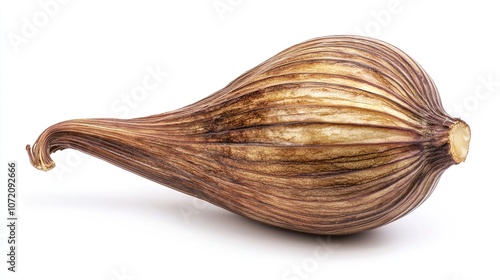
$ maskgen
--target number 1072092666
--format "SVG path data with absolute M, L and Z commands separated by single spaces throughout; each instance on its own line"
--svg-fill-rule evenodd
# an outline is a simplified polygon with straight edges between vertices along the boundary
M 16 215 L 16 175 L 17 167 L 15 162 L 9 162 L 8 165 L 7 182 L 8 186 L 8 213 L 9 217 L 15 217 Z

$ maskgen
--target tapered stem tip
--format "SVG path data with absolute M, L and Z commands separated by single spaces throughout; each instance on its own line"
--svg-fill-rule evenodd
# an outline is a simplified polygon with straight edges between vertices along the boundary
M 43 171 L 47 171 L 55 167 L 55 163 L 49 158 L 47 162 L 43 157 L 43 154 L 37 149 L 36 144 L 33 146 L 33 150 L 32 151 L 30 144 L 26 145 L 26 149 L 28 153 L 31 164 L 36 168 Z

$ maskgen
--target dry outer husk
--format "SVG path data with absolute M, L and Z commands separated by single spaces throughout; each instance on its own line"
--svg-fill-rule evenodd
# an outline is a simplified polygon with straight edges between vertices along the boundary
M 55 166 L 49 154 L 68 148 L 79 150 L 156 182 L 204 200 L 251 219 L 293 230 L 318 234 L 349 234 L 374 228 L 398 219 L 422 203 L 433 191 L 441 174 L 450 166 L 466 159 L 471 131 L 464 122 L 447 114 L 443 109 L 438 92 L 432 80 L 419 65 L 399 49 L 378 40 L 353 36 L 331 36 L 310 40 L 287 49 L 247 72 L 219 91 L 200 101 L 175 111 L 134 119 L 81 119 L 61 122 L 46 129 L 32 147 L 26 146 L 32 163 L 37 169 L 48 170 Z

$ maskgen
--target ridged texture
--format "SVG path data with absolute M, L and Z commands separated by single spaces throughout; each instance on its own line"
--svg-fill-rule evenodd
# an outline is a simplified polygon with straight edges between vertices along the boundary
M 72 120 L 57 124 L 45 130 L 31 149 L 27 146 L 33 166 L 46 170 L 54 166 L 49 153 L 67 148 L 80 150 L 159 183 L 202 199 L 246 217 L 288 229 L 319 234 L 349 234 L 377 227 L 401 217 L 422 203 L 431 193 L 444 170 L 455 163 L 450 154 L 449 133 L 451 126 L 461 121 L 448 116 L 444 111 L 436 88 L 431 79 L 417 63 L 395 47 L 377 40 L 350 36 L 331 36 L 308 41 L 289 48 L 242 75 L 223 89 L 196 103 L 172 112 L 129 120 L 107 119 Z

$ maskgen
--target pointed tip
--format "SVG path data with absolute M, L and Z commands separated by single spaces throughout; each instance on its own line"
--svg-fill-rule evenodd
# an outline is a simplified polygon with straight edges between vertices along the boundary
M 42 154 L 37 152 L 36 142 L 33 146 L 33 151 L 28 143 L 26 146 L 26 150 L 29 156 L 30 163 L 37 169 L 40 170 L 44 171 L 48 171 L 55 167 L 55 163 L 49 158 L 49 162 L 44 162 Z

